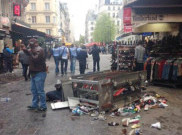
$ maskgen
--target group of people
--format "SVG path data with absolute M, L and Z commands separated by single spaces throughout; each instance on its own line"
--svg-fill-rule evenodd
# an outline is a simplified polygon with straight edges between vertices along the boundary
M 86 59 L 88 58 L 88 53 L 92 54 L 93 58 L 93 72 L 95 72 L 96 70 L 96 64 L 97 66 L 97 71 L 101 71 L 100 70 L 100 68 L 99 64 L 100 58 L 99 53 L 101 52 L 99 48 L 95 45 L 93 47 L 89 52 L 87 52 L 87 50 L 85 46 L 79 47 L 78 48 L 76 47 L 72 44 L 70 48 L 69 48 L 63 43 L 61 47 L 59 45 L 55 45 L 53 49 L 52 50 L 52 54 L 54 58 L 56 69 L 55 67 L 55 72 L 57 76 L 59 73 L 59 63 L 61 63 L 61 74 L 62 76 L 66 74 L 67 74 L 67 68 L 69 59 L 70 61 L 70 70 L 72 75 L 76 74 L 75 73 L 76 60 L 80 61 L 79 62 L 79 68 L 80 74 L 85 74 L 86 67 L 87 63 Z
M 35 38 L 31 38 L 29 41 L 28 49 L 24 44 L 21 44 L 20 49 L 20 50 L 17 55 L 16 60 L 17 63 L 21 63 L 23 70 L 23 77 L 24 75 L 26 81 L 30 78 L 31 82 L 32 102 L 32 104 L 27 108 L 30 110 L 46 111 L 47 110 L 46 99 L 46 95 L 44 89 L 44 85 L 47 74 L 47 70 L 48 68 L 46 65 L 46 59 L 44 49 L 39 46 L 38 42 Z M 93 56 L 93 72 L 95 72 L 96 70 L 96 64 L 97 66 L 97 71 L 101 71 L 100 70 L 100 68 L 99 64 L 100 58 L 99 53 L 102 51 L 95 45 L 94 44 L 93 48 L 89 51 L 88 52 L 85 46 L 79 47 L 78 48 L 73 45 L 69 48 L 63 43 L 61 47 L 57 45 L 56 44 L 52 50 L 52 54 L 54 58 L 55 64 L 56 65 L 55 72 L 58 76 L 59 70 L 59 63 L 61 63 L 61 74 L 63 75 L 67 74 L 68 59 L 69 61 L 70 59 L 70 69 L 72 74 L 75 74 L 75 67 L 77 59 L 79 62 L 79 66 L 80 74 L 84 74 L 85 72 L 88 55 L 88 53 Z M 12 61 L 13 61 L 12 57 L 13 51 L 6 45 L 3 52 L 5 56 L 5 65 L 7 70 L 11 72 L 12 72 L 13 68 L 12 67 Z M 29 69 L 29 73 L 27 73 L 28 71 L 28 67 Z

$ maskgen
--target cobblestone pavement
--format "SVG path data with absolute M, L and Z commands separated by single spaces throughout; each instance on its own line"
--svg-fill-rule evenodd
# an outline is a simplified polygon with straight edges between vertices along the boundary
M 0 84 L 0 98 L 5 97 L 9 97 L 12 99 L 8 102 L 0 102 L 0 135 L 111 135 L 107 128 L 107 124 L 103 121 L 91 121 L 90 117 L 86 116 L 83 116 L 77 119 L 71 119 L 71 113 L 68 109 L 52 111 L 50 107 L 50 103 L 48 103 L 48 110 L 46 113 L 46 117 L 42 117 L 43 113 L 37 113 L 26 110 L 26 106 L 30 105 L 31 101 L 30 88 L 30 82 L 25 82 L 24 80 L 16 81 L 4 84 Z M 50 61 L 47 61 L 47 65 L 49 65 L 49 73 L 46 80 L 45 87 L 46 92 L 56 89 L 54 87 L 56 80 L 62 77 L 56 77 L 54 73 L 54 63 L 52 58 Z M 106 70 L 110 69 L 110 61 L 111 55 L 101 55 L 101 60 L 100 64 L 101 66 L 101 70 Z M 92 72 L 92 58 L 93 57 L 89 56 L 88 61 L 88 68 L 85 73 Z M 78 61 L 77 63 L 76 70 L 76 74 L 79 74 Z M 21 74 L 21 70 L 19 69 L 14 72 Z M 69 67 L 68 65 L 68 70 L 70 72 Z M 70 75 L 68 71 L 68 76 Z

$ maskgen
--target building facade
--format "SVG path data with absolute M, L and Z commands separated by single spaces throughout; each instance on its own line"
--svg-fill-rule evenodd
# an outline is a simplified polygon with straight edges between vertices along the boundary
M 27 7 L 28 1 L 29 0 L 0 0 L 0 52 L 1 54 L 4 47 L 4 43 L 6 43 L 10 45 L 10 47 L 13 47 L 12 38 L 10 31 L 12 30 L 11 28 L 12 24 L 14 24 L 18 22 L 22 22 L 23 24 L 24 17 L 24 13 L 26 5 Z
M 60 16 L 59 11 L 60 11 L 59 4 L 59 0 L 29 0 L 29 3 L 27 7 L 26 6 L 25 21 L 32 26 L 31 27 L 31 28 L 45 33 L 52 36 L 57 37 L 59 38 L 61 34 L 60 31 L 60 19 L 59 21 Z
M 68 8 L 67 3 L 60 3 L 60 29 L 62 40 L 63 43 L 68 42 L 73 42 L 74 38 L 73 37 L 73 27 L 72 29 L 71 24 L 69 12 Z
M 85 43 L 88 43 L 93 42 L 93 34 L 95 27 L 97 17 L 96 13 L 92 10 L 89 10 L 86 16 L 85 27 Z
M 113 20 L 113 21 L 117 27 L 117 34 L 118 36 L 121 32 L 123 28 L 123 23 L 121 13 L 122 15 L 123 5 L 122 0 L 99 0 L 99 14 L 104 13 L 108 14 L 108 16 L 110 16 Z

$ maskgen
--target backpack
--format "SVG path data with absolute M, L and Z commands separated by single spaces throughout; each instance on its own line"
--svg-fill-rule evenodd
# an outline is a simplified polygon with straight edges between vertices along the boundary
M 3 55 L 4 57 L 8 57 L 8 58 L 12 57 L 12 54 L 10 53 L 5 49 L 3 51 Z

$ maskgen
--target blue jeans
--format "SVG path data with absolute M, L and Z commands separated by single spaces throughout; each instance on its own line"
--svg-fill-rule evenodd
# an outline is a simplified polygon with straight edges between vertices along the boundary
M 169 79 L 169 75 L 170 65 L 169 64 L 165 64 L 163 68 L 162 77 L 162 79 L 167 80 Z
M 178 65 L 174 65 L 173 68 L 173 73 L 172 80 L 177 80 L 178 67 Z
M 72 74 L 75 74 L 75 69 L 76 61 L 76 57 L 72 57 L 71 59 L 70 68 Z
M 55 73 L 59 73 L 59 56 L 54 56 L 55 66 L 56 64 Z
M 41 73 L 37 73 L 35 76 L 31 77 L 31 91 L 33 96 L 32 101 L 32 107 L 38 108 L 39 106 L 39 100 L 40 102 L 40 108 L 47 108 L 46 103 L 46 97 L 44 89 L 44 85 L 45 81 L 47 75 L 46 72 L 39 72 Z

